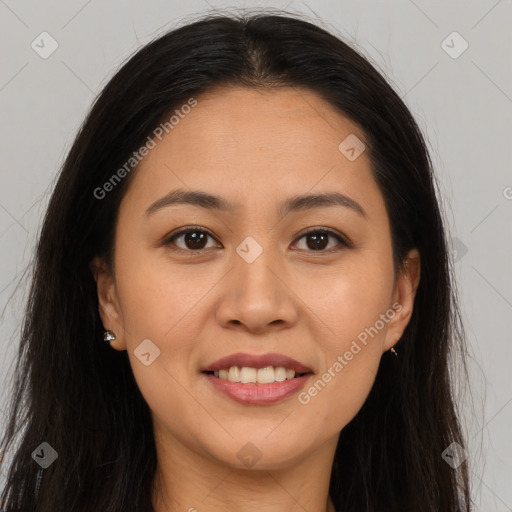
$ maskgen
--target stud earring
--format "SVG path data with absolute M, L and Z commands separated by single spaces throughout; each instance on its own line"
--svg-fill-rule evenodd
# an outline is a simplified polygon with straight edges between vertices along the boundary
M 389 350 L 394 354 L 394 355 L 398 357 L 398 355 L 396 351 L 395 351 L 393 347 Z
M 108 343 L 109 343 L 114 340 L 116 340 L 116 337 L 114 333 L 110 330 L 106 330 L 104 333 L 104 341 Z

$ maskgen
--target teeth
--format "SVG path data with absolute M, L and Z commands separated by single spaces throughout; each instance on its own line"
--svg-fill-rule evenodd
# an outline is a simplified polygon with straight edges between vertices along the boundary
M 284 367 L 278 367 L 274 369 L 274 375 L 275 381 L 280 382 L 284 381 L 287 377 L 286 370 Z
M 256 383 L 257 381 L 257 372 L 259 371 L 254 368 L 244 367 L 242 367 L 240 371 L 240 378 L 242 383 Z
M 260 384 L 265 384 L 275 382 L 274 372 L 274 368 L 272 367 L 264 367 L 266 368 L 258 369 L 257 374 L 257 382 Z
M 270 366 L 259 369 L 248 367 L 243 367 L 233 366 L 229 368 L 213 372 L 215 376 L 223 380 L 227 380 L 233 382 L 267 384 L 275 382 L 282 382 L 286 380 L 292 380 L 295 376 L 295 371 L 292 369 L 287 369 L 283 367 L 275 367 Z
M 241 380 L 241 374 L 240 370 L 238 366 L 233 366 L 229 368 L 227 379 L 232 382 L 240 382 Z

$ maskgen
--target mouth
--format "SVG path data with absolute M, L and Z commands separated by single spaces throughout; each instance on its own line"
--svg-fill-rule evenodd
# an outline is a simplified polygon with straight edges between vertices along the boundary
M 281 354 L 274 354 L 254 355 L 238 353 L 223 358 L 202 369 L 201 372 L 216 391 L 239 403 L 257 405 L 271 404 L 287 397 L 299 391 L 314 373 L 310 368 L 295 360 Z

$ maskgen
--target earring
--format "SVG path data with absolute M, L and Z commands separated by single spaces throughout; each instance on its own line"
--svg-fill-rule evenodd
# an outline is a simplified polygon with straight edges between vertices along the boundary
M 394 354 L 394 355 L 398 357 L 398 355 L 396 351 L 395 351 L 393 347 L 389 350 Z
M 110 341 L 116 340 L 116 337 L 114 333 L 110 330 L 106 330 L 104 333 L 104 341 L 108 343 L 110 343 Z

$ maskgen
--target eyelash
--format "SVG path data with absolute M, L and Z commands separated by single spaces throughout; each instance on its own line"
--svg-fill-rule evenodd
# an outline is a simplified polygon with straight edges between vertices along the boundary
M 348 239 L 337 232 L 329 228 L 319 227 L 312 227 L 302 232 L 296 240 L 299 240 L 310 234 L 315 233 L 315 234 L 320 233 L 329 235 L 337 239 L 340 244 L 345 248 L 351 248 L 352 244 Z M 174 243 L 174 240 L 189 233 L 205 233 L 214 240 L 217 241 L 215 237 L 207 230 L 199 226 L 188 226 L 166 238 L 162 245 L 169 246 Z M 206 249 L 185 249 L 178 247 L 176 247 L 171 250 L 178 252 L 203 254 Z M 325 253 L 329 254 L 341 250 L 332 248 L 327 250 L 322 249 L 316 250 L 306 250 L 306 252 L 317 253 Z

